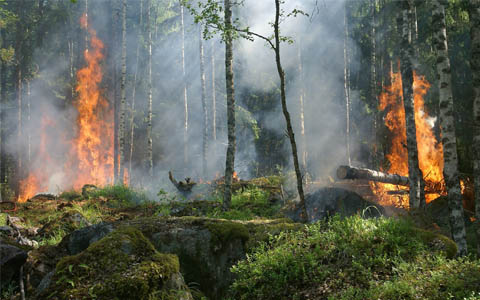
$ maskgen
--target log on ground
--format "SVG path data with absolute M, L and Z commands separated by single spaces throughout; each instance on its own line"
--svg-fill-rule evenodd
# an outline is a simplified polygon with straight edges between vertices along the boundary
M 337 168 L 337 179 L 362 179 L 372 181 L 387 183 L 398 185 L 407 186 L 409 185 L 409 181 L 408 177 L 403 176 L 396 174 L 391 174 L 385 173 L 378 171 L 364 168 L 360 168 L 342 165 Z

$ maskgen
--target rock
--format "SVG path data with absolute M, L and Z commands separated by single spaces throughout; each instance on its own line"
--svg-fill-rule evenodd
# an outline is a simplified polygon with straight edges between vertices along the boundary
M 338 214 L 344 217 L 353 215 L 359 213 L 366 217 L 375 217 L 386 214 L 383 207 L 379 205 L 364 199 L 356 193 L 345 189 L 328 187 L 323 187 L 312 193 L 307 194 L 305 198 L 308 220 L 311 224 L 320 220 L 324 220 L 331 216 Z M 286 211 L 286 215 L 295 221 L 301 221 L 300 214 L 301 210 L 297 202 Z
M 233 281 L 233 276 L 229 269 L 240 260 L 245 258 L 247 252 L 261 241 L 267 241 L 270 233 L 274 234 L 284 230 L 298 230 L 303 225 L 285 222 L 285 218 L 279 221 L 259 220 L 248 222 L 223 220 L 195 217 L 183 217 L 179 218 L 150 218 L 131 220 L 127 224 L 139 229 L 150 239 L 157 250 L 164 253 L 170 253 L 178 255 L 182 272 L 187 282 L 198 284 L 198 288 L 210 299 L 224 299 L 229 286 Z
M 72 232 L 72 233 L 64 237 L 60 244 L 61 246 L 65 246 L 69 254 L 73 255 L 81 252 L 89 247 L 93 243 L 99 240 L 114 230 L 113 224 L 103 223 L 104 222 L 96 224 Z
M 20 269 L 26 261 L 27 257 L 28 257 L 27 252 L 15 246 L 9 244 L 5 244 L 1 239 L 0 242 L 0 275 L 1 281 L 0 288 L 6 286 L 13 280 L 17 280 L 18 278 Z
M 0 235 L 11 236 L 15 235 L 14 234 L 14 230 L 9 226 L 0 226 Z
M 44 291 L 49 287 L 53 277 L 55 270 L 51 271 L 44 276 L 38 285 L 35 292 L 37 298 L 43 291 Z
M 64 257 L 58 263 L 48 288 L 39 293 L 37 299 L 136 299 L 140 300 L 155 299 L 168 299 L 193 300 L 180 272 L 178 257 L 172 254 L 164 254 L 157 251 L 146 237 L 135 228 L 122 226 L 99 241 L 93 243 L 85 250 L 77 255 Z M 45 285 L 50 280 L 45 279 Z

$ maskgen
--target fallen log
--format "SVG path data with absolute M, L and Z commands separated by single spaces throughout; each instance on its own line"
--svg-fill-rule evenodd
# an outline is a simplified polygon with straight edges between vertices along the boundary
M 407 186 L 409 185 L 409 181 L 408 177 L 403 176 L 396 174 L 389 174 L 374 170 L 363 168 L 352 167 L 343 165 L 337 168 L 337 179 L 362 179 L 379 182 L 388 183 L 398 185 Z

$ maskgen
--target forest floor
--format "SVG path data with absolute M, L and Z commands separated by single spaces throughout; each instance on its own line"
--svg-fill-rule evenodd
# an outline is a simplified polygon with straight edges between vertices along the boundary
M 164 292 L 165 286 L 153 287 L 146 283 L 144 299 L 439 299 L 480 300 L 480 262 L 473 254 L 466 258 L 455 258 L 456 245 L 445 235 L 448 231 L 441 220 L 433 220 L 430 215 L 408 214 L 398 217 L 365 219 L 359 214 L 344 218 L 337 216 L 307 225 L 293 223 L 285 217 L 285 197 L 280 176 L 269 178 L 260 178 L 235 193 L 230 212 L 221 211 L 221 188 L 212 188 L 188 201 L 160 190 L 157 201 L 150 200 L 144 192 L 120 186 L 87 189 L 83 192 L 67 191 L 57 196 L 39 195 L 24 203 L 18 203 L 16 212 L 0 213 L 0 226 L 8 225 L 7 218 L 16 217 L 15 221 L 22 235 L 36 243 L 21 247 L 30 254 L 27 263 L 34 267 L 26 268 L 26 272 L 33 278 L 39 273 L 37 266 L 50 263 L 54 280 L 47 296 L 36 293 L 40 281 L 26 284 L 27 299 L 58 299 L 55 289 L 69 290 L 70 300 L 85 291 L 90 299 L 106 299 L 100 288 L 93 294 L 94 283 L 85 290 L 81 290 L 78 280 L 71 268 L 61 267 L 72 257 L 80 260 L 99 247 L 96 242 L 78 254 L 69 256 L 64 250 L 64 245 L 72 233 L 101 224 L 114 224 L 116 230 L 98 243 L 119 230 L 135 244 L 133 236 L 146 236 L 144 243 L 156 251 L 154 257 L 158 257 L 160 249 L 149 226 L 139 223 L 163 222 L 177 228 L 167 234 L 170 240 L 172 232 L 179 236 L 178 230 L 195 231 L 198 237 L 207 229 L 212 240 L 220 244 L 205 252 L 207 256 L 240 257 L 223 266 L 228 274 L 234 274 L 230 282 L 213 294 L 208 291 L 217 290 L 214 282 L 201 281 L 184 265 L 189 262 L 182 251 L 170 250 L 179 257 L 180 264 L 165 276 L 170 277 L 181 269 L 186 284 L 176 284 L 178 290 L 187 291 L 188 296 L 172 296 L 171 291 Z M 13 281 L 8 285 L 2 285 L 1 299 L 21 299 L 17 281 Z M 0 233 L 0 239 L 14 245 L 16 241 Z M 123 229 L 127 225 L 140 229 L 140 233 Z M 243 253 L 232 252 L 232 247 L 243 247 Z M 89 261 L 79 261 L 79 265 L 89 266 Z M 208 257 L 201 264 L 212 264 Z M 474 245 L 474 240 L 469 238 L 470 247 Z M 50 252 L 57 256 L 46 258 Z M 469 226 L 469 237 L 474 233 Z M 180 243 L 188 243 L 190 237 Z M 117 299 L 129 299 L 120 295 Z

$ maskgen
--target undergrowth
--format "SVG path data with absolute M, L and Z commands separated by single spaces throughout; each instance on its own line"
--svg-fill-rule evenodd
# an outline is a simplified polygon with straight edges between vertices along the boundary
M 231 299 L 389 299 L 462 299 L 480 291 L 480 264 L 478 260 L 461 259 L 457 260 L 446 258 L 452 255 L 451 241 L 436 234 L 417 229 L 411 222 L 404 220 L 382 218 L 365 220 L 357 216 L 341 219 L 337 216 L 326 222 L 320 222 L 307 226 L 304 231 L 283 233 L 262 244 L 246 259 L 232 268 L 237 277 L 231 288 Z

